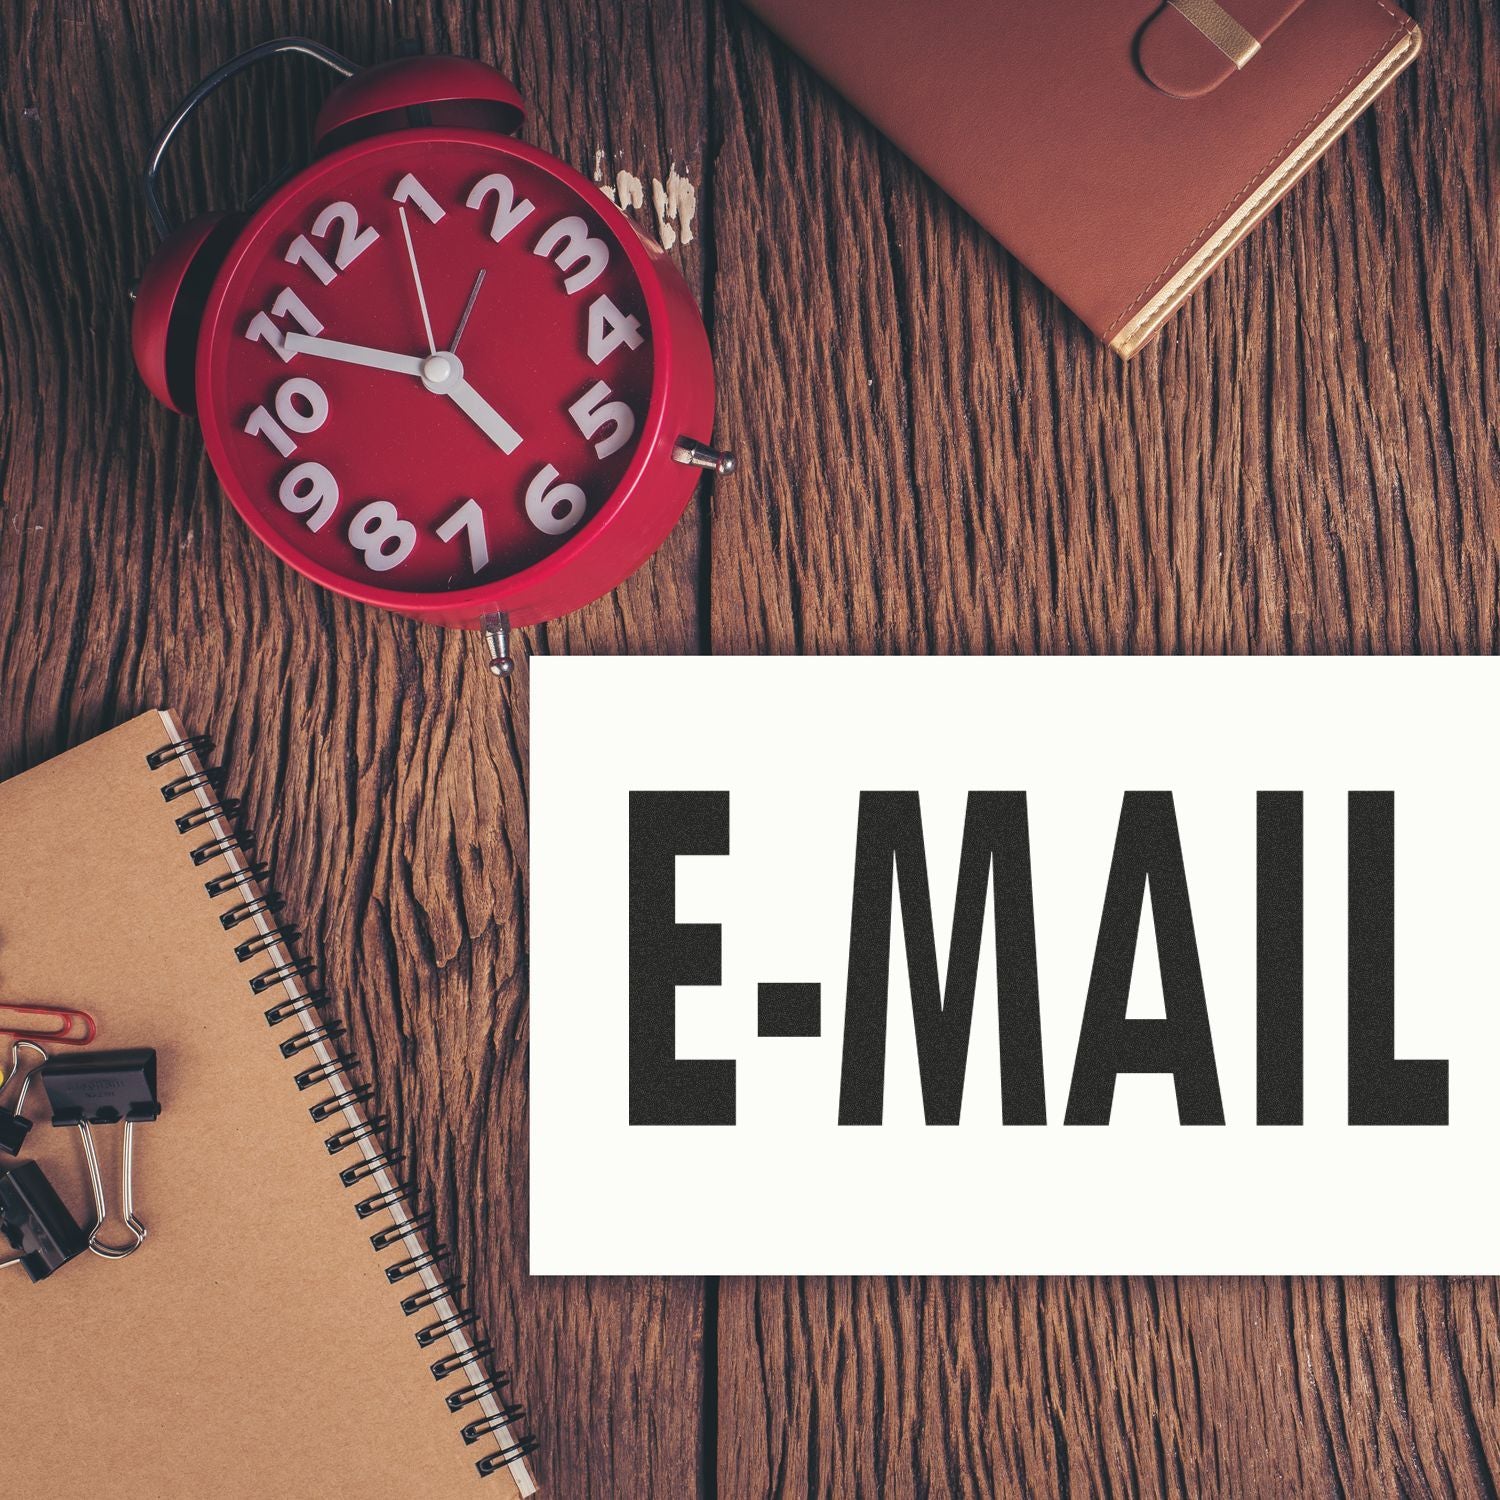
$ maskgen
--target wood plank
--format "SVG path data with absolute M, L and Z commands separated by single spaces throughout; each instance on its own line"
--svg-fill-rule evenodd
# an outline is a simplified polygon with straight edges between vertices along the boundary
M 725 10 L 715 41 L 715 312 L 723 408 L 748 434 L 740 480 L 713 497 L 709 638 L 715 650 L 761 652 L 1484 651 L 1500 645 L 1500 378 L 1494 341 L 1500 269 L 1491 184 L 1500 141 L 1489 99 L 1500 71 L 1500 25 L 1481 0 L 1419 5 L 1429 49 L 1418 65 L 1129 368 L 1121 365 L 945 198 L 740 10 Z M 918 1281 L 733 1279 L 720 1287 L 718 1476 L 726 1496 L 1495 1494 L 1494 1282 L 1331 1280 Z
M 330 982 L 437 1203 L 544 1439 L 543 1477 L 557 1494 L 691 1493 L 699 1487 L 702 1302 L 694 1282 L 531 1283 L 524 1277 L 525 672 L 498 705 L 471 645 L 319 596 L 254 549 L 212 484 L 193 429 L 151 408 L 128 366 L 123 289 L 149 252 L 134 174 L 157 120 L 210 63 L 281 29 L 305 29 L 364 59 L 388 55 L 398 32 L 509 63 L 538 110 L 529 136 L 587 168 L 595 150 L 644 175 L 675 159 L 710 187 L 705 239 L 682 260 L 715 309 L 724 414 L 748 465 L 712 498 L 708 555 L 696 516 L 621 595 L 536 636 L 535 650 L 1495 649 L 1496 413 L 1493 131 L 1480 107 L 1496 77 L 1496 17 L 1475 0 L 1422 14 L 1431 58 L 1315 175 L 1135 368 L 1122 372 L 959 214 L 734 10 L 630 7 L 276 9 L 251 21 L 210 4 L 30 7 L 6 0 L 0 160 L 0 771 L 10 772 L 153 701 L 172 701 L 223 739 L 293 909 L 318 924 Z M 820 1282 L 726 1282 L 721 1306 L 718 1471 L 722 1493 L 1089 1493 L 1494 1493 L 1496 1308 L 1492 1282 Z M 175 178 L 228 203 L 286 153 L 318 90 L 292 74 L 220 111 Z M 694 70 L 713 48 L 717 117 L 706 118 Z
M 1497 1408 L 1492 1353 L 1498 1307 L 1493 1280 L 1130 1279 L 1126 1280 L 739 1280 L 725 1284 L 721 1309 L 720 1482 L 722 1494 L 1077 1496 L 1493 1495 Z
M 950 202 L 740 11 L 729 10 L 717 61 L 721 185 L 716 197 L 716 320 L 723 408 L 738 425 L 775 441 L 746 445 L 744 480 L 715 505 L 712 640 L 716 650 L 1279 650 L 1492 649 L 1495 639 L 1497 493 L 1493 463 L 1494 351 L 1482 333 L 1497 253 L 1486 171 L 1494 130 L 1480 106 L 1494 62 L 1494 20 L 1481 5 L 1424 15 L 1430 54 L 1195 298 L 1148 359 L 1122 366 Z
M 169 703 L 218 739 L 291 912 L 308 931 L 331 994 L 421 1180 L 542 1446 L 538 1474 L 555 1495 L 692 1494 L 699 1484 L 702 1292 L 696 1281 L 533 1282 L 527 1277 L 526 903 L 527 654 L 507 694 L 489 679 L 477 641 L 352 606 L 301 581 L 255 544 L 213 482 L 196 428 L 152 403 L 130 365 L 127 289 L 151 251 L 138 177 L 150 139 L 179 97 L 212 67 L 250 44 L 287 31 L 310 34 L 365 62 L 389 56 L 402 35 L 500 62 L 534 105 L 527 137 L 589 171 L 597 148 L 636 171 L 665 176 L 670 159 L 696 172 L 708 130 L 700 80 L 708 44 L 703 17 L 688 3 L 638 7 L 287 4 L 248 9 L 199 0 L 142 0 L 125 8 L 79 0 L 42 7 L 6 0 L 0 14 L 0 162 L 0 740 L 0 774 L 15 771 L 148 705 Z M 310 66 L 270 67 L 209 108 L 174 153 L 167 180 L 174 210 L 233 204 L 303 146 L 324 82 Z M 697 641 L 697 521 L 690 516 L 658 559 L 612 598 L 532 637 L 532 650 L 690 650 Z M 701 240 L 680 257 L 695 283 L 705 262 Z

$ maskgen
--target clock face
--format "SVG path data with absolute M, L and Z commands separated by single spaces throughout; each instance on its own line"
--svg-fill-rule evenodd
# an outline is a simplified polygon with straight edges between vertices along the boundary
M 650 309 L 630 231 L 582 179 L 528 146 L 475 134 L 399 132 L 343 150 L 303 174 L 267 204 L 237 245 L 212 300 L 199 359 L 199 407 L 218 476 L 256 531 L 285 559 L 328 585 L 359 596 L 457 593 L 511 578 L 581 535 L 626 478 L 649 424 L 657 365 Z

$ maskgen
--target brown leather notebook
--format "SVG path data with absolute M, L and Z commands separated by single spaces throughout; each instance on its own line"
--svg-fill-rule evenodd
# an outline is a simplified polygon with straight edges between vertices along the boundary
M 0 786 L 0 999 L 84 1008 L 98 1020 L 97 1049 L 156 1048 L 161 1117 L 134 1130 L 134 1206 L 149 1235 L 136 1253 L 115 1262 L 84 1253 L 34 1285 L 18 1264 L 0 1270 L 5 1372 L 0 1403 L 5 1491 L 16 1496 L 266 1500 L 317 1495 L 322 1500 L 506 1500 L 535 1493 L 513 1407 L 489 1373 L 488 1347 L 464 1312 L 383 1147 L 360 1091 L 308 990 L 198 754 L 172 714 L 151 712 Z M 18 1160 L 38 1162 L 76 1219 L 89 1228 L 93 1202 L 77 1130 L 50 1126 L 44 1086 L 29 1091 L 24 1113 L 35 1121 Z M 121 1127 L 97 1128 L 109 1214 L 105 1244 L 129 1241 L 120 1221 Z M 0 1154 L 0 1174 L 18 1159 Z
M 1421 34 L 1411 19 L 1382 0 L 1044 0 L 952 0 L 922 6 L 898 0 L 748 0 L 748 4 L 1125 358 L 1140 350 L 1202 280 L 1418 53 Z

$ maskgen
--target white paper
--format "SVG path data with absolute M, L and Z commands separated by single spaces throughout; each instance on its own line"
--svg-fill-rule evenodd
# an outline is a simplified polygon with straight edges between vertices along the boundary
M 1488 659 L 1328 658 L 536 659 L 531 663 L 531 1270 L 537 1274 L 1492 1273 L 1500 1268 L 1500 1222 L 1487 1179 L 1500 1123 L 1497 903 L 1497 671 Z M 969 790 L 1027 793 L 1048 1123 L 1002 1125 L 992 905 L 987 909 L 959 1125 L 925 1123 L 901 923 L 892 923 L 883 1124 L 838 1124 L 854 859 L 861 791 L 919 790 L 940 977 L 945 971 Z M 1107 1127 L 1063 1123 L 1125 791 L 1173 793 L 1225 1124 L 1181 1125 L 1171 1075 L 1121 1075 Z M 729 791 L 730 854 L 676 860 L 677 921 L 721 924 L 722 984 L 677 991 L 676 1055 L 735 1060 L 733 1126 L 632 1126 L 629 1091 L 629 809 L 632 790 Z M 1447 1060 L 1446 1125 L 1348 1124 L 1348 809 L 1351 790 L 1395 793 L 1395 1057 Z M 1256 793 L 1304 793 L 1305 920 L 1303 1125 L 1256 1124 Z M 757 1036 L 757 981 L 820 981 L 822 1033 L 814 1039 Z M 1128 1016 L 1162 1017 L 1164 1001 L 1149 913 L 1137 944 Z

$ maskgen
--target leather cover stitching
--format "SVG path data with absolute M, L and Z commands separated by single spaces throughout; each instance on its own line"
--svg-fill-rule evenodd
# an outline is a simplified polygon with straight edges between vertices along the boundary
M 1229 200 L 1165 267 L 1148 282 L 1105 332 L 1104 341 L 1109 343 L 1137 310 L 1211 236 L 1212 232 L 1236 206 L 1271 174 L 1277 165 L 1316 127 L 1335 103 L 1357 85 L 1400 37 L 1415 28 L 1411 18 L 1395 10 L 1383 0 L 1378 0 L 1381 9 L 1396 21 L 1395 28 L 1354 72 L 1336 88 L 1310 118 Z

